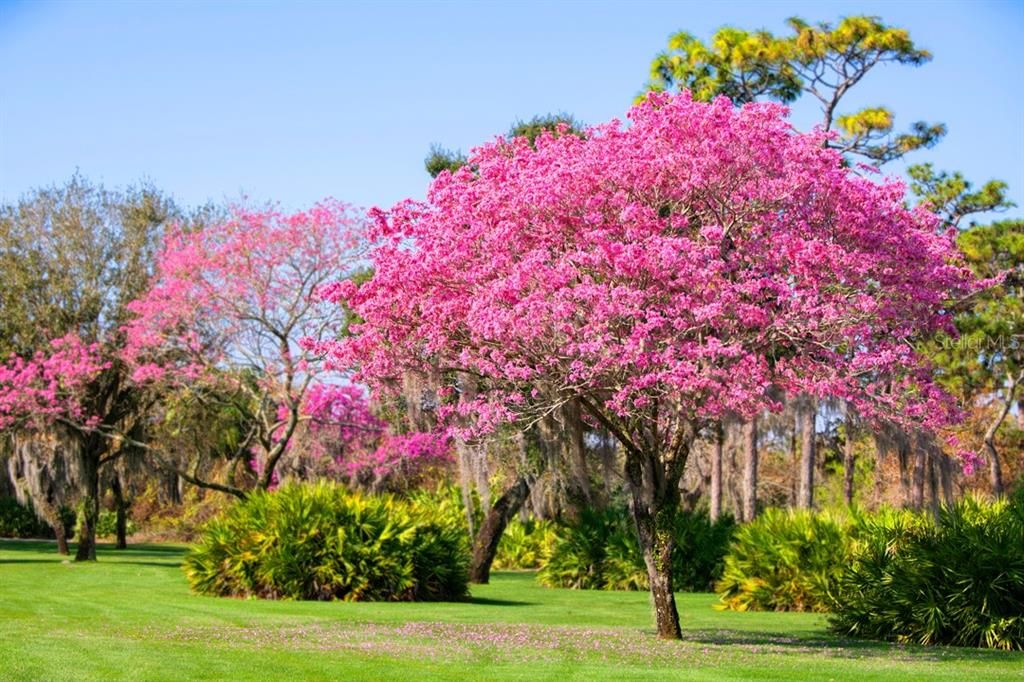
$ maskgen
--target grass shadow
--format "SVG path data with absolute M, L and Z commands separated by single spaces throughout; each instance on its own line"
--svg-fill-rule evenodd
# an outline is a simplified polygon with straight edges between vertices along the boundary
M 461 600 L 459 603 L 463 603 L 488 606 L 535 606 L 536 604 L 531 602 L 497 599 L 482 597 L 475 597 L 471 596 Z
M 1024 652 L 1011 652 L 987 649 L 938 645 L 921 645 L 857 639 L 825 634 L 818 636 L 803 636 L 777 632 L 759 632 L 732 630 L 683 630 L 683 640 L 692 643 L 723 646 L 737 646 L 749 648 L 772 648 L 782 652 L 788 650 L 813 652 L 822 655 L 843 658 L 889 658 L 896 657 L 906 660 L 951 661 L 974 661 L 1005 660 L 1008 655 L 1018 657 L 1024 665 Z

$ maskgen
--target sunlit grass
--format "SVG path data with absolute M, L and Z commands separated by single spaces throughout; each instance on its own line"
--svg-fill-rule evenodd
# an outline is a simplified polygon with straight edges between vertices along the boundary
M 147 544 L 119 552 L 102 546 L 98 564 L 63 563 L 51 544 L 0 540 L 0 679 L 406 679 L 703 679 L 1024 679 L 1024 654 L 949 648 L 906 647 L 837 639 L 826 632 L 824 618 L 812 614 L 719 612 L 712 609 L 713 594 L 679 594 L 685 641 L 662 642 L 655 639 L 645 593 L 576 591 L 539 587 L 529 573 L 497 573 L 491 585 L 473 587 L 471 600 L 457 603 L 314 603 L 221 599 L 191 595 L 179 566 L 185 547 Z

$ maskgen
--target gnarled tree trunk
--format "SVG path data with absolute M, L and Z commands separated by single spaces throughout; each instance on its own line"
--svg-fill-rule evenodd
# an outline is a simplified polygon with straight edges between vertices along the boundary
M 80 488 L 78 542 L 75 561 L 96 561 L 96 534 L 99 510 L 99 481 L 100 455 L 86 445 L 81 454 L 79 477 Z
M 490 569 L 503 533 L 509 521 L 519 510 L 529 493 L 531 481 L 527 476 L 520 476 L 510 488 L 505 491 L 487 512 L 474 541 L 470 578 L 471 582 L 478 584 L 485 584 L 489 582 Z
M 675 542 L 675 525 L 680 499 L 679 483 L 691 443 L 685 443 L 682 451 L 666 462 L 655 453 L 627 452 L 626 475 L 632 498 L 632 509 L 639 543 L 648 573 L 650 592 L 654 607 L 658 636 L 665 639 L 681 639 L 681 630 L 674 595 L 672 572 L 672 558 Z
M 985 431 L 984 438 L 984 449 L 990 464 L 990 480 L 993 496 L 1000 497 L 1004 492 L 1000 459 L 995 444 L 996 434 L 1009 412 L 1014 401 L 1014 397 L 1018 384 L 1024 380 L 1024 371 L 1018 376 L 1009 375 L 1006 398 L 996 417 Z
M 111 490 L 114 498 L 116 519 L 116 549 L 127 549 L 127 517 L 128 503 L 124 495 L 119 476 L 115 474 L 112 478 L 111 485 Z

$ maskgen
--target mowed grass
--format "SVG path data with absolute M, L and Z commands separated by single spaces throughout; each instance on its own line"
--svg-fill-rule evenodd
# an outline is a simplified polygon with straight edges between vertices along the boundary
M 201 597 L 190 593 L 179 565 L 186 548 L 169 545 L 140 545 L 121 552 L 101 545 L 98 564 L 64 563 L 50 542 L 0 541 L 0 680 L 121 679 L 168 680 L 196 679 L 517 680 L 650 680 L 654 679 L 821 680 L 941 680 L 1024 679 L 1024 654 L 868 643 L 837 639 L 827 633 L 823 617 L 811 614 L 718 612 L 713 594 L 679 594 L 685 641 L 665 643 L 654 638 L 646 593 L 557 590 L 539 587 L 528 573 L 496 573 L 491 585 L 473 587 L 471 600 L 458 603 L 345 603 L 279 602 Z

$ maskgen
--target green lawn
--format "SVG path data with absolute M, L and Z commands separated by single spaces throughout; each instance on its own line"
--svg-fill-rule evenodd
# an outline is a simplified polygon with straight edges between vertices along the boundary
M 935 680 L 1024 679 L 1024 654 L 945 648 L 905 647 L 840 640 L 826 634 L 822 617 L 808 614 L 725 613 L 712 610 L 713 595 L 680 594 L 685 642 L 660 642 L 653 636 L 647 594 L 558 590 L 536 586 L 532 574 L 497 573 L 491 585 L 475 587 L 469 602 L 428 604 L 272 602 L 201 597 L 190 594 L 179 566 L 184 547 L 150 544 L 119 552 L 102 546 L 98 564 L 64 563 L 48 542 L 0 541 L 0 680 L 111 679 L 457 679 L 588 680 L 611 679 L 780 679 Z

